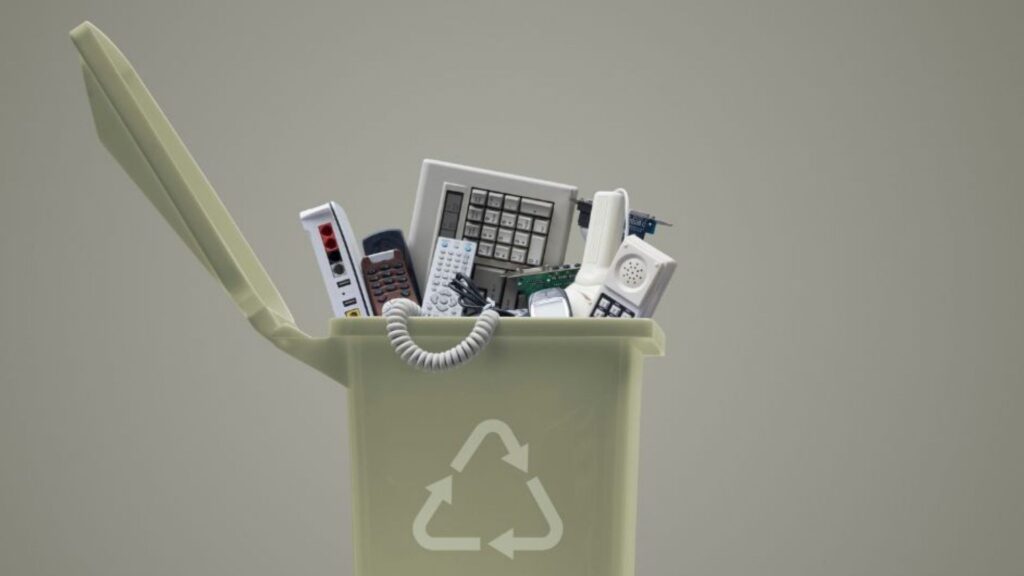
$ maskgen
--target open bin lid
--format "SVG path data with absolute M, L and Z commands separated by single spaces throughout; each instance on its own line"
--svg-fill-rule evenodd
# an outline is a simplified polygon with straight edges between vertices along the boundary
M 80 53 L 87 92 L 100 140 L 199 260 L 219 281 L 256 330 L 284 351 L 344 384 L 332 338 L 354 335 L 385 336 L 384 318 L 333 319 L 330 338 L 313 338 L 298 329 L 286 303 L 197 163 L 126 57 L 101 30 L 86 21 L 71 31 L 71 39 Z M 599 338 L 631 338 L 643 354 L 662 355 L 664 334 L 652 320 L 542 319 L 501 321 L 500 338 L 536 335 Z M 437 336 L 463 336 L 473 319 L 431 319 L 413 319 L 409 327 Z

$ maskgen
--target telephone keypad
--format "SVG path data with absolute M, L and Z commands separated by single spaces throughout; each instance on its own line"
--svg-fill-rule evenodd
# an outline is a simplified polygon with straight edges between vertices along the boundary
M 417 301 L 416 297 L 412 295 L 412 289 L 406 263 L 400 250 L 393 249 L 385 252 L 364 257 L 362 264 L 362 270 L 365 282 L 371 295 L 370 302 L 375 315 L 381 315 L 384 303 L 391 299 L 402 297 Z M 387 260 L 380 260 L 385 256 Z
M 590 314 L 591 317 L 600 318 L 606 317 L 613 318 L 634 318 L 635 314 L 621 303 L 616 301 L 606 294 L 602 293 Z

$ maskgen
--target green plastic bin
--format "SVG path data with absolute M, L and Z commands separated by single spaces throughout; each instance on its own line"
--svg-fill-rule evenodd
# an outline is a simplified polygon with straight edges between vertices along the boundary
M 100 139 L 203 264 L 223 285 L 256 330 L 280 349 L 348 387 L 356 576 L 630 576 L 634 571 L 639 419 L 642 358 L 663 353 L 663 333 L 651 319 L 502 319 L 491 343 L 474 361 L 447 373 L 426 373 L 409 368 L 392 350 L 381 318 L 333 319 L 327 338 L 311 337 L 298 329 L 283 300 L 215 192 L 127 60 L 99 29 L 85 22 L 70 33 L 81 56 L 86 86 Z M 474 320 L 418 318 L 409 323 L 414 338 L 427 349 L 441 350 L 462 340 Z

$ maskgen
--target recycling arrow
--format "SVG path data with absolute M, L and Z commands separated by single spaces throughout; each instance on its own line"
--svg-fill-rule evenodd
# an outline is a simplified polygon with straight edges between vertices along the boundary
M 434 537 L 429 535 L 427 531 L 427 524 L 443 503 L 452 504 L 452 476 L 450 475 L 426 487 L 430 495 L 413 522 L 413 534 L 418 544 L 425 549 L 435 551 L 476 551 L 481 549 L 480 539 L 475 537 Z
M 516 552 L 550 550 L 559 544 L 563 535 L 564 527 L 560 516 L 538 477 L 534 477 L 525 482 L 548 526 L 548 532 L 545 536 L 516 537 L 514 529 L 510 529 L 488 543 L 490 547 L 513 560 Z M 481 539 L 477 537 L 433 537 L 427 531 L 428 524 L 444 503 L 451 505 L 453 498 L 453 476 L 450 475 L 426 487 L 429 496 L 413 521 L 413 534 L 417 543 L 425 549 L 433 551 L 481 551 Z M 488 419 L 477 425 L 451 462 L 451 467 L 460 474 L 487 437 L 492 434 L 497 435 L 504 445 L 507 453 L 502 460 L 524 473 L 528 473 L 529 448 L 527 444 L 520 444 L 510 427 L 498 419 Z
M 507 453 L 502 460 L 523 472 L 528 472 L 528 444 L 520 445 L 514 433 L 508 425 L 498 419 L 489 419 L 478 424 L 457 454 L 450 466 L 458 472 L 462 472 L 464 468 L 488 435 L 497 434 L 505 446 Z
M 560 542 L 563 532 L 563 523 L 552 502 L 548 496 L 539 478 L 535 477 L 526 483 L 548 524 L 548 534 L 542 537 L 516 537 L 512 528 L 490 542 L 489 545 L 509 558 L 514 559 L 515 551 L 545 551 L 553 548 Z

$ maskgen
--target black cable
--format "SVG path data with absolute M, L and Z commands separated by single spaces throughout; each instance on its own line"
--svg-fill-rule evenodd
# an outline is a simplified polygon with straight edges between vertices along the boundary
M 493 310 L 501 316 L 510 317 L 528 316 L 528 312 L 524 310 L 499 308 L 494 301 L 487 297 L 481 289 L 465 274 L 458 272 L 455 278 L 448 285 L 459 297 L 459 304 L 463 307 L 463 316 L 478 316 L 485 310 Z

